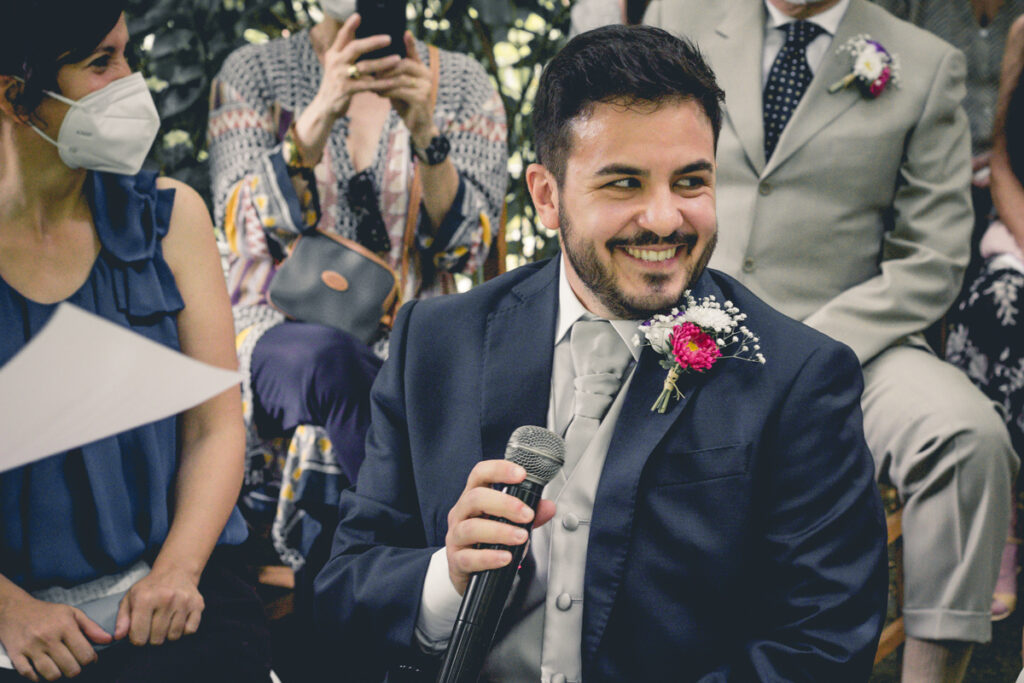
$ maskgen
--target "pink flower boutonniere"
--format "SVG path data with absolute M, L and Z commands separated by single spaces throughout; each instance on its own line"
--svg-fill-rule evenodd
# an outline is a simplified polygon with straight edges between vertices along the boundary
M 898 87 L 899 75 L 899 62 L 897 56 L 888 52 L 882 45 L 864 33 L 851 39 L 837 49 L 837 53 L 848 52 L 852 55 L 853 61 L 851 73 L 830 86 L 829 92 L 834 93 L 855 83 L 865 96 L 871 98 L 878 97 L 890 83 Z
M 679 399 L 683 397 L 677 385 L 682 372 L 703 372 L 709 369 L 721 358 L 733 358 L 764 364 L 766 358 L 760 353 L 759 338 L 742 324 L 746 317 L 729 300 L 720 305 L 713 296 L 705 297 L 698 302 L 687 290 L 685 309 L 674 308 L 670 313 L 657 315 L 641 324 L 639 330 L 648 345 L 663 357 L 659 364 L 668 371 L 662 392 L 650 410 L 665 413 L 673 397 Z M 639 334 L 636 343 L 640 343 Z

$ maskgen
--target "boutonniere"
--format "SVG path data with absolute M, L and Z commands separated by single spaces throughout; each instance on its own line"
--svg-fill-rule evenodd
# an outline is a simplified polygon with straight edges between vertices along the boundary
M 899 75 L 899 62 L 897 56 L 889 52 L 879 43 L 873 40 L 866 34 L 861 34 L 849 40 L 842 46 L 837 49 L 837 55 L 846 52 L 851 54 L 853 61 L 851 73 L 830 86 L 829 92 L 834 93 L 855 83 L 866 97 L 877 98 L 890 83 L 898 87 Z
M 665 413 L 672 398 L 681 399 L 683 395 L 676 385 L 682 372 L 704 372 L 722 358 L 733 358 L 764 364 L 766 359 L 760 351 L 759 338 L 741 323 L 747 318 L 730 300 L 720 305 L 713 296 L 704 297 L 699 302 L 687 291 L 685 309 L 674 308 L 670 313 L 656 315 L 640 325 L 636 345 L 640 345 L 639 335 L 643 335 L 646 344 L 663 357 L 659 364 L 668 371 L 662 392 L 650 410 Z

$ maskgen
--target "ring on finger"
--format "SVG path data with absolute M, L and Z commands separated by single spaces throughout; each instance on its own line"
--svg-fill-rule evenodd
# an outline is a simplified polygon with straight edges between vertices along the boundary
M 347 74 L 350 79 L 356 80 L 360 79 L 363 75 L 359 68 L 357 64 L 351 64 L 348 68 Z

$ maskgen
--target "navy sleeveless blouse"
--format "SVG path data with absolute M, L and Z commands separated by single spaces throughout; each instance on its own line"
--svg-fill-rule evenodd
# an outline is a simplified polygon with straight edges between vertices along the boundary
M 172 416 L 0 474 L 0 573 L 29 591 L 55 585 L 68 586 L 126 569 L 140 559 L 152 561 L 166 537 L 172 517 L 174 485 L 178 461 L 177 418 Z M 161 241 L 168 231 L 175 191 L 156 189 L 156 173 L 143 172 L 134 177 L 90 172 L 85 186 L 102 249 L 84 285 L 65 300 L 178 351 L 177 313 L 185 307 L 170 269 L 163 259 Z M 24 297 L 0 278 L 0 366 L 10 360 L 47 322 L 58 304 L 40 304 Z M 247 537 L 245 523 L 236 507 L 218 542 L 237 545 Z

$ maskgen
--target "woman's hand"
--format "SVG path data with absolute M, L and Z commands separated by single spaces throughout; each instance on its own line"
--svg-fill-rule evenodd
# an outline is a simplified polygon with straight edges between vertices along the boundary
M 432 137 L 438 133 L 433 122 L 433 107 L 430 100 L 431 92 L 431 71 L 421 60 L 416 50 L 415 42 L 410 32 L 406 31 L 404 38 L 407 56 L 391 68 L 380 74 L 380 79 L 391 82 L 389 86 L 378 91 L 379 95 L 388 98 L 410 132 L 415 145 L 421 149 L 427 147 Z
M 19 590 L 21 594 L 8 595 L 0 604 L 0 639 L 18 674 L 32 681 L 46 680 L 52 681 L 62 677 L 73 677 L 78 675 L 84 667 L 96 660 L 97 656 L 92 644 L 106 644 L 111 642 L 111 636 L 78 609 L 67 605 L 43 602 Z
M 133 645 L 160 645 L 167 641 L 174 641 L 197 632 L 205 602 L 197 589 L 198 579 L 192 573 L 175 568 L 162 570 L 155 568 L 131 588 L 121 601 L 114 636 L 118 640 L 127 636 Z
M 323 76 L 314 103 L 321 106 L 335 119 L 346 114 L 353 93 L 364 91 L 375 91 L 387 86 L 387 82 L 373 77 L 399 64 L 400 58 L 396 55 L 359 62 L 356 75 L 352 68 L 360 57 L 370 52 L 390 45 L 390 36 L 378 35 L 355 39 L 355 31 L 360 21 L 359 14 L 353 14 L 338 31 L 333 42 L 323 53 Z
M 396 54 L 377 59 L 356 62 L 362 55 L 390 44 L 390 36 L 378 35 L 355 40 L 355 31 L 360 21 L 359 14 L 353 14 L 339 29 L 332 43 L 322 53 L 323 74 L 317 94 L 295 122 L 295 142 L 299 146 L 303 159 L 313 164 L 319 161 L 331 130 L 337 119 L 347 114 L 353 95 L 359 92 L 377 92 L 390 86 L 390 81 L 377 77 L 399 63 L 400 59 Z

